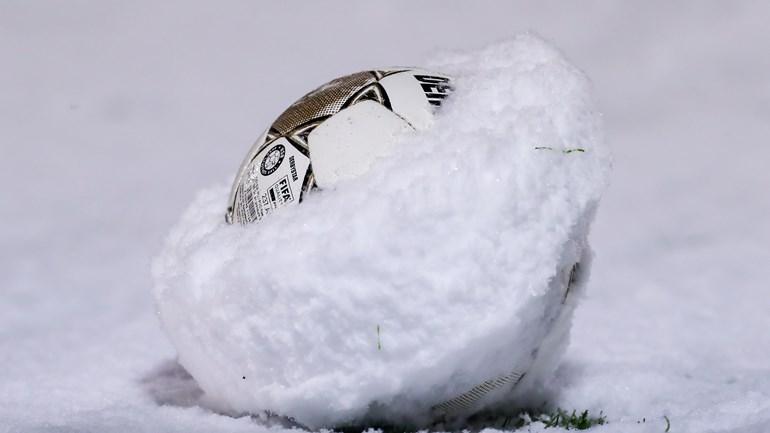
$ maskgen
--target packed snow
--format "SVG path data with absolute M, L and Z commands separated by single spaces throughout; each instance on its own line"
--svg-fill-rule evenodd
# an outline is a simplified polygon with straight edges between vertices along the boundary
M 581 276 L 589 271 L 588 229 L 609 172 L 609 159 L 586 77 L 550 46 L 536 37 L 526 35 L 470 53 L 447 56 L 438 69 L 455 77 L 455 91 L 429 131 L 405 137 L 389 157 L 380 159 L 370 172 L 344 184 L 307 195 L 301 206 L 285 208 L 257 224 L 229 226 L 222 218 L 230 188 L 222 187 L 202 192 L 174 230 L 155 268 L 158 308 L 165 329 L 178 350 L 180 364 L 191 373 L 212 403 L 232 413 L 259 413 L 266 410 L 293 417 L 300 424 L 314 428 L 366 422 L 360 418 L 373 406 L 377 416 L 396 423 L 429 417 L 430 408 L 460 395 L 483 382 L 511 374 L 527 374 L 522 385 L 540 379 L 529 371 L 536 351 L 539 374 L 549 375 L 566 342 L 566 330 L 580 287 L 570 287 L 570 302 L 562 306 L 573 265 L 579 262 Z M 560 337 L 540 353 L 542 340 L 552 332 Z
M 591 78 L 614 159 L 612 175 L 588 237 L 595 254 L 588 287 L 575 312 L 569 345 L 552 381 L 541 392 L 546 407 L 603 412 L 608 424 L 591 429 L 598 432 L 663 432 L 668 421 L 672 432 L 765 432 L 770 421 L 770 297 L 767 290 L 770 236 L 770 147 L 770 74 L 768 6 L 760 2 L 453 2 L 439 1 L 414 2 L 269 4 L 234 1 L 212 6 L 195 2 L 0 2 L 0 84 L 0 408 L 1 432 L 266 432 L 275 419 L 228 415 L 211 407 L 203 390 L 176 361 L 177 353 L 158 322 L 152 293 L 151 260 L 161 250 L 164 237 L 200 189 L 230 179 L 249 144 L 276 115 L 308 89 L 335 76 L 382 65 L 419 64 L 444 50 L 474 50 L 531 28 L 551 42 Z M 484 426 L 501 430 L 504 421 L 489 420 Z M 544 431 L 537 422 L 524 430 Z

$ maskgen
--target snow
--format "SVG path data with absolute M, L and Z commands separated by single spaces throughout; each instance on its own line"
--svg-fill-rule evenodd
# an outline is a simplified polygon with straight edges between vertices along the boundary
M 151 292 L 150 263 L 169 229 L 200 188 L 228 179 L 263 126 L 309 87 L 350 71 L 388 64 L 420 64 L 438 49 L 473 49 L 531 28 L 555 44 L 592 79 L 614 158 L 613 175 L 589 236 L 596 255 L 586 296 L 575 312 L 571 341 L 555 379 L 543 397 L 556 407 L 605 412 L 610 423 L 593 431 L 663 431 L 666 415 L 677 432 L 730 431 L 763 432 L 770 418 L 770 322 L 767 289 L 770 235 L 770 175 L 767 171 L 770 103 L 768 6 L 760 2 L 528 3 L 392 2 L 375 4 L 260 4 L 229 2 L 214 8 L 195 3 L 9 2 L 0 4 L 0 53 L 5 61 L 0 71 L 0 198 L 0 431 L 266 431 L 261 422 L 221 415 L 200 406 L 200 390 L 174 363 L 175 351 L 157 323 Z
M 266 410 L 290 416 L 303 425 L 316 428 L 359 422 L 372 403 L 377 405 L 377 416 L 394 422 L 428 416 L 431 407 L 451 399 L 486 381 L 515 372 L 532 381 L 538 377 L 529 373 L 531 358 L 559 316 L 572 266 L 579 261 L 581 274 L 589 271 L 587 232 L 609 172 L 609 158 L 585 76 L 551 47 L 536 37 L 526 35 L 470 53 L 447 56 L 438 69 L 455 77 L 455 92 L 430 131 L 405 137 L 392 154 L 359 178 L 307 196 L 301 206 L 286 208 L 258 224 L 229 226 L 222 218 L 230 190 L 226 186 L 202 192 L 174 229 L 155 267 L 157 303 L 164 327 L 178 351 L 180 364 L 195 378 L 212 404 L 231 413 L 259 413 Z M 552 350 L 560 355 L 567 333 L 560 329 Z M 566 311 L 574 308 L 579 287 L 573 287 Z M 542 364 L 556 364 L 550 354 L 539 354 Z M 569 325 L 570 314 L 564 313 L 562 328 Z

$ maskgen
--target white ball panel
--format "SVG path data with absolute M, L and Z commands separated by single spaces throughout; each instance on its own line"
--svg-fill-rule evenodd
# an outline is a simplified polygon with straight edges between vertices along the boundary
M 412 130 L 408 123 L 375 101 L 362 101 L 337 113 L 316 128 L 309 136 L 308 140 L 314 175 L 319 187 L 329 187 L 342 180 L 354 178 L 366 172 L 374 161 L 389 154 L 401 134 Z

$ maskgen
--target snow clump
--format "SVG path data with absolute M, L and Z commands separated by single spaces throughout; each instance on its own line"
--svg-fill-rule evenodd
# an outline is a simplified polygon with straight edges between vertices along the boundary
M 335 426 L 368 418 L 421 422 L 453 413 L 475 387 L 504 378 L 471 407 L 523 397 L 550 374 L 567 342 L 571 313 L 587 278 L 591 255 L 587 240 L 589 226 L 609 172 L 609 154 L 603 144 L 599 115 L 594 106 L 586 77 L 553 47 L 534 36 L 524 35 L 477 51 L 446 55 L 426 66 L 454 77 L 455 91 L 428 131 L 405 137 L 392 156 L 379 160 L 367 174 L 333 188 L 308 194 L 301 205 L 280 210 L 254 225 L 227 225 L 223 218 L 229 191 L 224 186 L 203 190 L 175 226 L 154 265 L 155 293 L 159 315 L 183 365 L 199 383 L 211 405 L 229 413 L 258 413 L 268 411 L 289 416 L 311 428 Z

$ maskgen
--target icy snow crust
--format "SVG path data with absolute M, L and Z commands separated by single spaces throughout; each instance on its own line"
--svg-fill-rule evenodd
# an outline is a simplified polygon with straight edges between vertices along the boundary
M 550 332 L 547 348 L 521 388 L 548 373 L 566 343 L 570 314 L 581 285 L 572 289 L 564 307 L 560 282 L 573 263 L 582 261 L 580 284 L 584 283 L 590 255 L 585 237 L 608 173 L 610 157 L 602 144 L 600 123 L 585 76 L 554 48 L 530 35 L 474 52 L 448 55 L 428 66 L 456 77 L 456 91 L 429 131 L 406 137 L 391 157 L 379 161 L 370 173 L 334 188 L 308 195 L 302 205 L 275 213 L 258 224 L 231 227 L 222 221 L 229 189 L 220 186 L 201 192 L 171 233 L 154 267 L 155 291 L 160 318 L 178 352 L 179 360 L 205 391 L 207 401 L 225 411 L 256 413 L 266 410 L 288 415 L 309 427 L 332 426 L 370 415 L 378 407 L 378 416 L 420 418 L 434 405 L 458 395 L 483 381 L 530 367 L 532 352 Z

